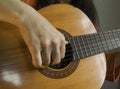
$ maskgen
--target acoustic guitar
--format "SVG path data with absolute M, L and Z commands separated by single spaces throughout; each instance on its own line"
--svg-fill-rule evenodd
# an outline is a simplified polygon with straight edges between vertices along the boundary
M 66 47 L 66 55 L 62 62 L 57 65 L 47 67 L 49 68 L 41 69 L 37 69 L 33 67 L 30 54 L 22 38 L 18 29 L 19 29 L 16 23 L 15 22 L 11 24 L 11 23 L 0 21 L 0 75 L 0 89 L 100 89 L 104 81 L 106 73 L 106 64 L 105 57 L 103 52 L 111 50 L 120 47 L 119 33 L 119 29 L 117 30 L 106 32 L 102 32 L 96 33 L 96 29 L 95 28 L 89 19 L 83 12 L 76 8 L 72 6 L 64 4 L 55 4 L 57 5 L 52 5 L 39 10 L 38 12 L 42 14 L 45 17 L 60 31 L 64 34 L 69 43 Z

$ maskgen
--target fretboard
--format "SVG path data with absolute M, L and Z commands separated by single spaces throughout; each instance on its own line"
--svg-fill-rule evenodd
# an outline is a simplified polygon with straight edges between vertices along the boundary
M 112 50 L 120 47 L 120 35 L 119 37 L 120 33 L 120 29 L 118 29 L 116 30 L 104 32 L 101 32 L 89 34 L 77 36 L 70 37 L 68 40 L 70 43 L 72 47 L 73 53 L 73 60 L 81 59 L 87 57 L 91 56 L 104 52 Z

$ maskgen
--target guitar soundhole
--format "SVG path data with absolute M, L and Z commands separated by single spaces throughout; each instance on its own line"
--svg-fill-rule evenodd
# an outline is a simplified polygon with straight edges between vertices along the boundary
M 67 67 L 65 66 L 69 66 L 67 65 L 72 61 L 73 55 L 73 53 L 72 48 L 70 44 L 67 44 L 66 47 L 66 51 L 64 60 L 63 58 L 60 63 L 55 65 L 51 65 L 48 67 L 55 69 L 61 69 Z
M 65 58 L 60 61 L 62 62 L 56 65 L 51 65 L 47 68 L 43 69 L 38 69 L 40 72 L 41 73 L 47 77 L 57 79 L 68 77 L 70 75 L 74 72 L 79 64 L 79 63 L 78 59 L 77 61 L 72 61 L 73 55 L 73 53 L 72 48 L 70 44 L 67 44 L 66 47 L 66 51 Z M 58 29 L 59 30 L 65 35 L 67 41 L 67 37 L 68 38 L 72 36 L 68 33 L 62 30 Z

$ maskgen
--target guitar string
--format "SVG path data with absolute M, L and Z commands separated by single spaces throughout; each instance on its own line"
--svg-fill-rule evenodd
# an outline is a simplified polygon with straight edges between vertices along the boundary
M 69 50 L 66 50 L 66 53 L 67 55 L 65 57 L 68 57 L 74 54 L 72 53 L 71 52 L 76 51 L 74 49 L 71 50 L 70 48 Z M 91 45 L 94 46 L 94 44 Z M 65 46 L 69 48 L 68 46 Z M 117 46 L 116 48 L 118 48 Z M 78 49 L 79 50 L 79 49 Z M 1 51 L 1 50 L 0 51 Z M 1 53 L 1 52 L 0 52 Z M 69 53 L 70 52 L 70 53 Z
M 75 49 L 68 49 L 67 51 L 66 49 L 66 54 L 68 55 L 65 55 L 65 57 L 69 57 L 70 56 L 74 54 L 70 52 L 74 52 L 75 50 Z M 81 50 L 82 49 L 78 49 L 76 50 Z M 67 47 L 69 48 L 70 46 L 69 47 L 67 46 L 65 47 Z M 7 52 L 9 52 L 8 50 Z M 0 53 L 1 55 L 1 51 Z M 82 57 L 84 57 L 83 55 Z M 93 45 L 94 47 L 94 44 Z M 17 48 L 16 47 L 16 49 L 17 49 Z M 3 53 L 3 52 L 2 51 L 2 53 Z M 4 51 L 4 53 L 5 53 L 5 52 Z M 91 53 L 91 55 L 92 55 L 92 54 Z
M 114 37 L 114 43 L 118 44 L 117 46 L 110 49 L 104 48 L 103 53 L 104 51 L 110 50 L 114 48 L 118 48 L 120 46 L 119 44 L 120 44 L 120 43 L 116 42 Z M 113 34 L 114 33 L 115 35 L 116 31 L 109 31 L 109 33 L 111 35 L 111 32 Z M 102 38 L 100 37 L 101 36 L 101 34 L 103 35 L 103 34 L 106 34 L 102 32 L 102 33 L 99 33 L 100 35 L 99 38 Z M 107 41 L 105 40 L 106 43 L 110 43 L 110 41 Z M 105 44 L 101 43 L 101 45 L 103 45 L 102 48 L 104 45 L 106 46 Z M 96 51 L 96 49 L 98 49 L 99 47 L 93 50 Z M 93 44 L 91 46 L 94 46 L 95 47 L 95 45 Z M 117 31 L 120 33 L 119 29 Z M 94 53 L 97 54 L 98 52 Z M 116 38 L 118 38 L 118 36 Z M 103 37 L 105 38 L 104 36 Z M 77 42 L 80 43 L 80 42 Z M 80 49 L 77 49 L 80 50 Z M 119 35 L 117 34 L 117 35 Z M 97 33 L 98 34 L 98 33 Z M 85 36 L 86 37 L 86 36 Z M 111 40 L 111 39 L 110 40 Z M 118 41 L 118 40 L 117 40 Z
M 68 57 L 72 55 L 74 54 L 70 52 L 74 52 L 76 50 L 74 49 L 68 49 L 67 51 L 66 49 L 66 54 L 68 54 L 64 57 Z M 0 54 L 3 53 L 3 52 L 4 51 L 0 52 Z M 67 45 L 66 47 L 70 48 L 70 46 L 68 47 Z M 78 48 L 77 50 L 82 50 Z M 95 44 L 91 45 L 94 46 L 94 45 Z M 7 52 L 9 52 L 8 50 Z M 17 49 L 17 48 L 16 47 L 16 49 Z M 5 53 L 6 52 L 4 52 L 4 53 Z

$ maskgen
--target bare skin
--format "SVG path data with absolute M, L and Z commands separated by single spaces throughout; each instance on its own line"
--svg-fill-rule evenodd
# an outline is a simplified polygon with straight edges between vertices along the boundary
M 5 8 L 6 8 L 18 18 L 19 18 L 21 22 L 25 27 L 25 29 L 20 29 L 21 34 L 27 45 L 31 54 L 32 58 L 32 62 L 35 67 L 40 68 L 38 67 L 43 68 L 49 65 L 50 64 L 56 64 L 60 62 L 63 57 L 64 59 L 65 53 L 65 45 L 67 42 L 65 41 L 65 37 L 58 31 L 41 15 L 31 7 L 19 0 L 0 0 L 0 4 L 1 4 L 0 10 L 4 12 L 0 13 L 0 20 L 9 20 L 9 19 L 7 15 L 4 15 Z M 7 21 L 9 22 L 11 21 Z

